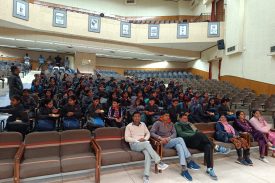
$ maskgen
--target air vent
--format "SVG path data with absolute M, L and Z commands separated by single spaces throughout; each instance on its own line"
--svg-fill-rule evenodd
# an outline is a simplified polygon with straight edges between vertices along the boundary
M 236 47 L 234 46 L 227 48 L 227 52 L 232 52 L 236 50 Z
M 137 0 L 125 0 L 125 4 L 128 5 L 135 5 Z
M 271 53 L 275 53 L 275 46 L 271 46 L 273 47 L 270 47 L 270 51 Z

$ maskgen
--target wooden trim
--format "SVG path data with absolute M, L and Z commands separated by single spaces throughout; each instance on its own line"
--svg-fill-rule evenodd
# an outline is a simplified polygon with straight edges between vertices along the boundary
M 256 94 L 269 94 L 267 95 L 275 94 L 275 85 L 266 83 L 253 80 L 243 78 L 234 76 L 226 75 L 225 76 L 221 76 L 221 80 L 223 81 L 227 81 L 240 88 L 250 88 L 256 92 Z
M 95 183 L 100 183 L 100 179 L 101 165 L 101 156 L 102 150 L 98 143 L 94 140 L 96 139 L 92 139 L 91 142 L 92 148 L 95 150 L 96 154 L 96 162 L 95 177 Z
M 22 157 L 24 153 L 24 148 L 25 148 L 24 144 L 21 144 L 21 145 L 18 150 L 15 156 L 14 163 L 14 181 L 15 183 L 19 183 L 20 181 L 20 164 Z

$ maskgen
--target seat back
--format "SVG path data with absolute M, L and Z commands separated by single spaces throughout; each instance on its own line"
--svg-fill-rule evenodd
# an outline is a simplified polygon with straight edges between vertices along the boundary
M 122 138 L 121 131 L 119 128 L 113 127 L 107 127 L 105 128 L 97 128 L 94 133 L 95 133 L 95 135 L 94 137 L 97 143 L 98 143 L 102 150 L 107 149 L 122 148 L 122 144 L 121 142 Z
M 198 123 L 194 124 L 199 131 L 200 131 L 209 137 L 210 137 L 214 138 L 216 129 L 215 130 L 216 124 L 216 122 L 212 122 L 208 123 Z
M 125 141 L 125 128 L 127 127 L 122 127 L 121 129 L 120 127 L 122 138 L 121 139 L 122 147 L 125 148 L 130 148 L 129 143 Z
M 14 159 L 14 157 L 19 147 L 22 143 L 23 138 L 21 134 L 22 133 L 14 132 L 4 132 L 0 133 L 0 160 L 5 159 Z
M 83 129 L 79 129 L 77 130 L 70 130 L 64 131 L 60 133 L 61 141 L 61 145 L 60 150 L 61 156 L 75 154 L 91 152 L 91 133 L 89 130 Z
M 51 132 L 34 132 L 27 135 L 25 139 L 25 148 L 24 159 L 35 158 L 47 157 L 54 156 L 59 156 L 60 154 L 60 134 L 57 132 L 53 131 Z

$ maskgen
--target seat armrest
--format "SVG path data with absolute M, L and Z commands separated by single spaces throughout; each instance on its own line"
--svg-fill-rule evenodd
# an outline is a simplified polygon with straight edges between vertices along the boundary
M 162 155 L 163 145 L 159 139 L 152 137 L 151 136 L 149 140 L 151 144 L 156 151 L 160 156 L 162 159 Z
M 270 129 L 271 132 L 275 132 L 275 129 Z
M 15 163 L 14 170 L 14 181 L 15 183 L 19 183 L 20 179 L 20 163 L 22 159 L 24 153 L 25 145 L 23 144 L 22 143 L 18 150 L 15 156 L 14 161 L 15 162 L 14 165 Z
M 100 177 L 101 161 L 101 154 L 102 150 L 98 143 L 94 140 L 96 139 L 92 139 L 91 142 L 91 146 L 93 150 L 94 148 L 96 155 L 96 161 L 95 176 L 95 182 L 98 183 L 100 182 Z

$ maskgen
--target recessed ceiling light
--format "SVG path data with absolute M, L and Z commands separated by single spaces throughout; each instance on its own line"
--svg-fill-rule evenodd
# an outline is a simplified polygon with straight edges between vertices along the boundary
M 10 45 L 0 45 L 0 47 L 7 47 L 12 48 L 16 48 L 16 46 Z
M 27 47 L 27 49 L 32 50 L 41 50 L 41 48 L 37 48 Z
M 48 44 L 54 44 L 52 42 L 44 41 L 36 41 L 37 43 Z
M 0 37 L 0 39 L 11 40 L 15 40 L 15 38 L 5 37 Z
M 58 51 L 55 49 L 42 49 L 45 51 Z
M 15 39 L 16 41 L 29 42 L 36 42 L 32 40 L 21 39 Z

